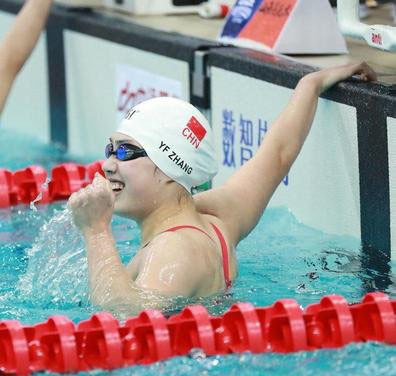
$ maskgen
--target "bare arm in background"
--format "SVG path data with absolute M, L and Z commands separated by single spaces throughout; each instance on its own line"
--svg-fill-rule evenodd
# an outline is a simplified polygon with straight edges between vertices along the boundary
M 0 115 L 4 107 L 5 103 L 14 81 L 18 73 L 30 55 L 36 44 L 41 32 L 45 25 L 48 16 L 49 10 L 53 0 L 27 0 L 25 4 L 17 16 L 15 21 L 11 28 L 0 43 Z
M 223 221 L 234 244 L 236 244 L 250 232 L 257 224 L 276 188 L 288 172 L 298 155 L 309 132 L 315 115 L 319 95 L 338 82 L 346 79 L 355 74 L 360 74 L 364 80 L 376 80 L 376 73 L 365 63 L 357 63 L 331 68 L 308 74 L 300 80 L 287 106 L 273 124 L 255 156 L 245 164 L 222 186 L 195 196 L 197 207 L 203 212 L 214 215 Z

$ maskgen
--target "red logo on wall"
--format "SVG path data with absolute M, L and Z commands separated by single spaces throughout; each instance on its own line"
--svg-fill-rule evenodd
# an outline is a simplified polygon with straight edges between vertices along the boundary
M 205 136 L 207 132 L 206 130 L 200 122 L 199 122 L 193 115 L 187 124 L 187 127 L 191 130 L 199 141 L 203 141 L 202 140 Z
M 375 44 L 382 45 L 382 35 L 378 33 L 379 34 L 373 33 L 372 34 L 372 42 Z
M 129 110 L 129 109 L 146 100 L 157 97 L 167 97 L 172 95 L 165 91 L 157 89 L 153 87 L 141 87 L 135 90 L 133 87 L 129 87 L 131 86 L 129 81 L 127 81 L 124 86 L 119 93 L 118 98 L 117 110 L 121 112 L 125 112 Z

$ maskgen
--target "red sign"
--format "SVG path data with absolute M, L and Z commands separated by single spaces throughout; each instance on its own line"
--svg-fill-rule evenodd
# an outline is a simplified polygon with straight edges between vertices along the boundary
M 242 31 L 239 36 L 241 38 L 251 39 L 264 44 L 271 48 L 273 48 L 291 13 L 297 1 L 298 0 L 264 0 L 259 9 L 248 24 Z
M 379 34 L 373 33 L 372 34 L 372 43 L 380 45 L 382 45 L 382 35 L 378 33 Z

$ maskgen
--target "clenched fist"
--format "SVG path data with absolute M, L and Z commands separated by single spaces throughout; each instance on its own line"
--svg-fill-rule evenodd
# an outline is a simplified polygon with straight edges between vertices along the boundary
M 71 195 L 68 202 L 68 206 L 72 211 L 74 223 L 85 235 L 86 232 L 99 233 L 108 229 L 110 224 L 113 212 L 115 197 L 109 181 L 99 174 L 96 173 L 92 184 Z

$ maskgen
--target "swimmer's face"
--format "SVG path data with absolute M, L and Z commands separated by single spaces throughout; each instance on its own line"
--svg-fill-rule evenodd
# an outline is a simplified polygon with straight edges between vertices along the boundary
M 114 212 L 119 215 L 137 219 L 144 217 L 146 213 L 155 202 L 155 196 L 158 191 L 156 187 L 158 183 L 156 179 L 156 167 L 152 161 L 147 157 L 142 157 L 131 160 L 123 161 L 118 160 L 113 154 L 103 163 L 103 168 L 106 178 L 111 182 L 113 191 L 115 195 L 115 205 Z M 142 146 L 132 138 L 121 133 L 115 132 L 112 136 L 110 140 L 113 146 L 113 150 L 116 150 L 119 145 L 124 144 L 133 145 L 142 148 Z

